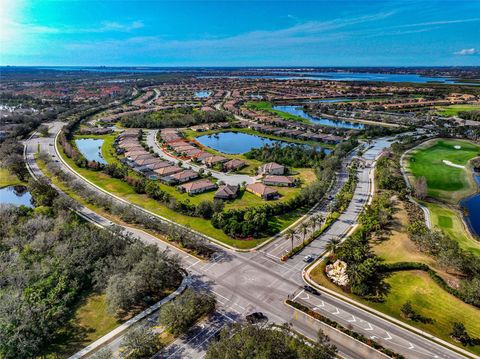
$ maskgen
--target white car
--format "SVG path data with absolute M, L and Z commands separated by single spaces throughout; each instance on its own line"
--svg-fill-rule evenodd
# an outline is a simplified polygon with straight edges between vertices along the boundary
M 312 261 L 313 261 L 314 257 L 312 255 L 308 255 L 304 257 L 303 260 L 304 262 L 309 263 Z

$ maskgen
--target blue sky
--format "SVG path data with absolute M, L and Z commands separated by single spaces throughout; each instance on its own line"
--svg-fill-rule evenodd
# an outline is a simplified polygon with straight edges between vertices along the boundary
M 480 65 L 480 1 L 328 1 L 181 1 L 66 0 L 62 1 L 30 0 L 0 0 L 2 4 L 0 15 L 0 65 L 79 65 L 224 66 L 400 66 L 436 65 Z

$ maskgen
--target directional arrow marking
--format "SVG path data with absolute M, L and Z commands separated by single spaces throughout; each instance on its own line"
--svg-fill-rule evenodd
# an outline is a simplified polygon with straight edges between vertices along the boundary
M 309 299 L 309 295 L 306 293 L 305 292 L 306 297 L 301 297 L 300 299 L 304 300 L 308 300 Z
M 335 312 L 331 313 L 334 315 L 338 315 L 340 313 L 338 309 L 338 308 L 335 307 Z
M 356 322 L 356 320 L 354 316 L 352 314 L 352 319 L 347 320 L 347 322 L 354 323 L 352 322 Z
M 382 339 L 386 340 L 391 340 L 392 339 L 391 335 L 387 332 L 386 331 L 387 337 Z
M 407 349 L 413 349 L 414 347 L 414 345 L 413 344 L 409 342 L 409 348 Z
M 364 329 L 369 331 L 374 329 L 373 328 L 370 323 L 366 322 L 365 322 L 368 326 L 368 327 Z

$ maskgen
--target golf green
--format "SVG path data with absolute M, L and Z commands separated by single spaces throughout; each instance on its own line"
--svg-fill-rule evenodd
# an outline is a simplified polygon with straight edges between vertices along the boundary
M 423 148 L 419 148 L 412 153 L 409 159 L 409 169 L 411 173 L 415 178 L 426 177 L 428 188 L 428 195 L 434 198 L 457 201 L 476 190 L 476 185 L 471 177 L 470 172 L 467 168 L 462 168 L 456 167 L 453 165 L 466 166 L 469 160 L 480 155 L 480 146 L 467 141 L 443 139 L 430 144 Z

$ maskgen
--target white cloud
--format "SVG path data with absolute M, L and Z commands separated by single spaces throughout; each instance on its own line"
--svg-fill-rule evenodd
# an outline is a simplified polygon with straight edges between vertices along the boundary
M 456 55 L 466 56 L 471 55 L 475 55 L 479 54 L 479 51 L 477 49 L 473 48 L 468 48 L 466 49 L 462 49 L 454 53 Z
M 461 23 L 478 22 L 480 21 L 480 18 L 469 18 L 471 19 L 467 19 L 447 20 L 433 21 L 420 23 L 408 24 L 396 26 L 398 28 L 414 27 L 423 26 L 429 26 L 444 25 L 457 24 Z

